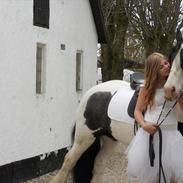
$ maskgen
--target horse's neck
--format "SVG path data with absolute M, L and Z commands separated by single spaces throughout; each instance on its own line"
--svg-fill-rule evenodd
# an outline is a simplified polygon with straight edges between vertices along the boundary
M 175 108 L 175 112 L 176 114 L 177 120 L 183 123 L 183 112 L 178 103 Z

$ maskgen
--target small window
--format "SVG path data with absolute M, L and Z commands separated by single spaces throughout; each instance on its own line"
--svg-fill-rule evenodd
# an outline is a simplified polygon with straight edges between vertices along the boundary
M 49 0 L 34 0 L 33 16 L 33 24 L 36 26 L 44 27 L 45 28 L 49 28 Z
M 38 43 L 37 45 L 36 60 L 36 94 L 41 94 L 45 92 L 45 57 L 46 45 Z
M 81 91 L 83 86 L 83 52 L 81 51 L 77 51 L 76 56 L 76 91 Z

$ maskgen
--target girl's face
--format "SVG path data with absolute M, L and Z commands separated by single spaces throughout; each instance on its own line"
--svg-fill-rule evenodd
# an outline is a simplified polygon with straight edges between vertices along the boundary
M 170 65 L 168 61 L 164 59 L 163 58 L 160 62 L 160 68 L 159 72 L 160 76 L 165 77 L 167 77 L 169 75 L 170 69 Z

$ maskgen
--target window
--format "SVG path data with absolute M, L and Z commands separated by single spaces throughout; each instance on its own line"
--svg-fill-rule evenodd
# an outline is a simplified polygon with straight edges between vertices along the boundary
M 34 0 L 33 16 L 33 23 L 34 25 L 46 28 L 49 28 L 49 0 Z
M 38 43 L 37 45 L 36 60 L 36 94 L 41 94 L 45 92 L 45 55 L 46 45 Z
M 82 90 L 83 80 L 83 52 L 81 51 L 77 51 L 76 54 L 76 91 L 80 91 Z

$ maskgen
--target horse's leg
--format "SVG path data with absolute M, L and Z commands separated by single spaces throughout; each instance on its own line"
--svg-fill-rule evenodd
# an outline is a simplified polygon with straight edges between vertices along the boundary
M 64 161 L 62 167 L 57 174 L 53 179 L 51 182 L 52 183 L 66 183 L 67 179 L 69 173 L 75 165 L 78 159 L 79 159 L 83 152 L 85 152 L 90 145 L 95 141 L 95 137 L 91 134 L 88 134 L 88 136 L 76 137 L 73 145 L 69 152 L 67 153 L 64 159 Z
M 100 150 L 95 159 L 94 169 L 93 172 L 93 176 L 91 182 L 92 183 L 96 183 L 101 182 L 99 183 L 106 182 L 106 177 L 106 172 L 105 172 L 107 164 L 109 164 L 108 162 L 114 154 L 115 150 L 118 145 L 118 141 L 115 141 L 107 137 L 103 136 L 102 139 L 102 145 Z
M 74 167 L 72 172 L 73 174 L 73 182 L 80 183 L 90 183 L 93 176 L 93 169 L 94 167 L 95 159 L 97 155 L 100 150 L 101 146 L 100 139 L 97 138 L 93 144 L 82 154 Z

